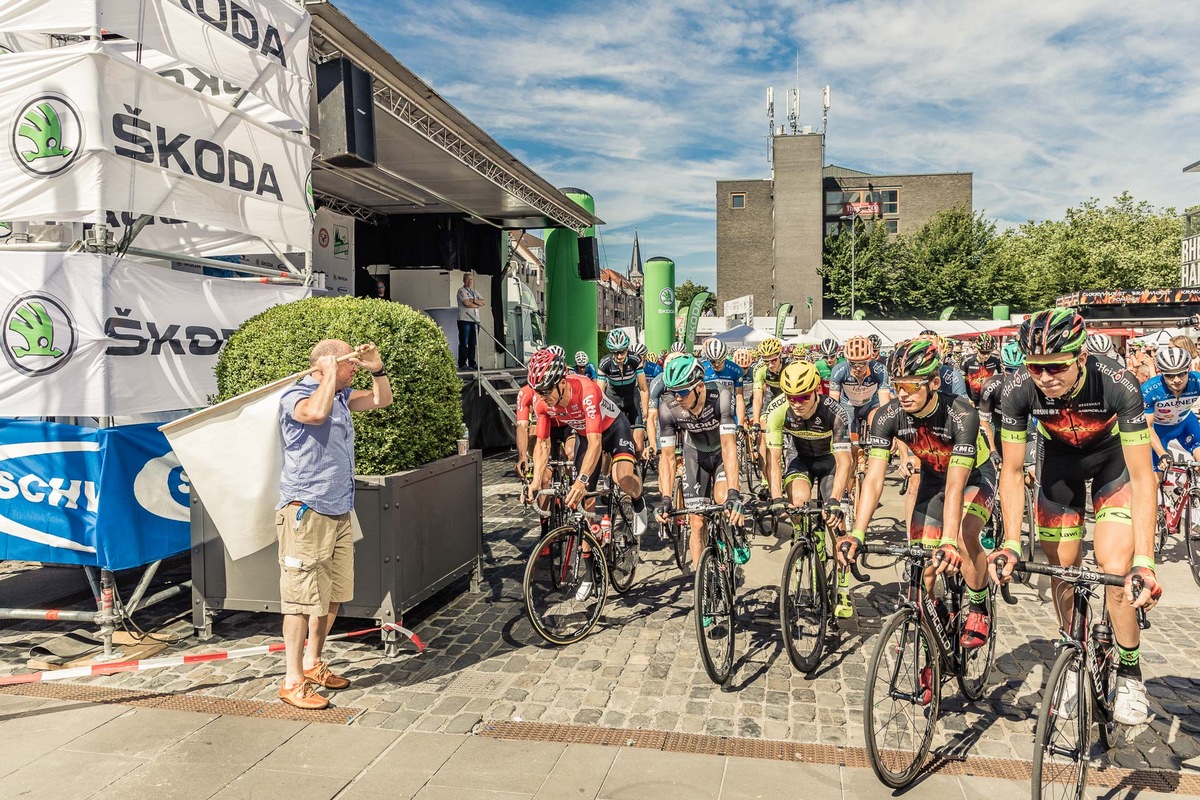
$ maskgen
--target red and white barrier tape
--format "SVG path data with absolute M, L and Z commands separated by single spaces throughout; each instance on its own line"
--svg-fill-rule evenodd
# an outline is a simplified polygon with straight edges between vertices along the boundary
M 89 666 L 46 671 L 28 674 L 0 677 L 0 687 L 11 685 L 56 681 L 126 672 L 132 672 L 191 664 L 234 659 L 284 651 L 285 645 L 281 642 L 268 645 L 210 653 L 202 653 L 160 658 L 95 664 Z M 326 642 L 360 636 L 382 630 L 395 631 L 411 640 L 421 653 L 426 646 L 414 632 L 395 623 L 388 623 L 380 627 L 365 629 L 327 637 Z

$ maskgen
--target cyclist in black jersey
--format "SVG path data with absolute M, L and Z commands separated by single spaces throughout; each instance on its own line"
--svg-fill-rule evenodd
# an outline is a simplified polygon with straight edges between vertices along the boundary
M 648 388 L 642 360 L 630 352 L 631 343 L 628 335 L 622 329 L 614 329 L 607 335 L 605 343 L 609 353 L 600 362 L 597 368 L 597 382 L 610 398 L 614 400 L 628 418 L 633 434 L 637 459 L 642 460 L 645 442 L 645 412 L 648 401 Z
M 751 416 L 751 431 L 755 434 L 761 433 L 764 419 L 769 412 L 770 403 L 778 396 L 780 377 L 785 366 L 782 351 L 782 344 L 778 338 L 770 337 L 759 344 L 758 352 L 762 360 L 753 370 Z M 758 446 L 760 463 L 766 464 L 767 452 L 765 438 L 760 436 Z M 766 486 L 766 469 L 762 476 L 762 487 Z M 750 491 L 756 487 L 747 487 Z
M 996 339 L 988 333 L 981 333 L 975 341 L 976 353 L 963 361 L 962 368 L 969 398 L 978 407 L 983 386 L 989 379 L 1002 373 L 1001 359 L 996 356 Z
M 1021 550 L 1019 542 L 1023 510 L 1022 470 L 1030 418 L 1035 418 L 1043 449 L 1036 513 L 1040 544 L 1051 565 L 1079 565 L 1082 560 L 1086 481 L 1091 481 L 1095 513 L 1094 554 L 1099 571 L 1126 575 L 1125 587 L 1108 588 L 1107 604 L 1119 657 L 1117 690 L 1112 717 L 1123 724 L 1141 724 L 1149 714 L 1140 668 L 1140 632 L 1133 608 L 1154 606 L 1163 592 L 1156 578 L 1153 546 L 1156 509 L 1156 480 L 1151 462 L 1151 446 L 1138 379 L 1114 362 L 1087 354 L 1085 321 L 1071 308 L 1057 308 L 1034 314 L 1022 324 L 1017 338 L 1027 360 L 1003 391 L 1001 440 L 1004 454 L 999 485 L 1006 533 L 1003 547 L 1009 566 L 996 579 L 1006 583 Z M 1055 580 L 1053 587 L 1059 623 L 1066 626 L 1071 610 L 1070 594 Z M 1131 595 L 1134 576 L 1142 578 L 1144 589 L 1136 598 Z
M 990 445 L 994 454 L 1000 451 L 999 433 L 1001 424 L 1001 396 L 1003 388 L 1010 380 L 1012 376 L 1024 362 L 1024 354 L 1020 349 L 1019 345 L 1016 341 L 1007 343 L 1002 349 L 1000 360 L 1001 364 L 1001 371 L 987 379 L 982 385 L 976 405 Z
M 685 508 L 701 503 L 707 498 L 727 506 L 731 525 L 742 524 L 744 512 L 738 485 L 736 438 L 737 423 L 732 394 L 726 387 L 706 384 L 704 366 L 692 356 L 680 356 L 668 363 L 662 376 L 666 390 L 659 402 L 658 415 L 659 476 L 670 476 L 676 473 L 676 447 L 682 447 L 684 464 L 684 496 Z M 694 564 L 698 564 L 702 549 L 703 517 L 689 516 L 691 524 L 690 550 Z M 665 526 L 672 510 L 671 492 L 663 491 L 656 517 Z M 735 554 L 742 563 L 749 559 L 749 552 Z
M 855 514 L 855 530 L 839 541 L 839 558 L 844 545 L 850 546 L 847 560 L 851 560 L 878 505 L 893 441 L 903 441 L 921 464 L 921 483 L 909 523 L 910 543 L 939 550 L 935 572 L 952 574 L 961 568 L 968 590 L 970 605 L 960 642 L 966 649 L 984 645 L 990 636 L 986 562 L 979 535 L 990 515 L 995 500 L 996 474 L 990 460 L 988 447 L 980 434 L 978 414 L 967 399 L 940 391 L 940 356 L 937 344 L 925 338 L 899 343 L 893 360 L 892 381 L 897 397 L 881 407 L 872 423 L 869 441 L 869 464 Z

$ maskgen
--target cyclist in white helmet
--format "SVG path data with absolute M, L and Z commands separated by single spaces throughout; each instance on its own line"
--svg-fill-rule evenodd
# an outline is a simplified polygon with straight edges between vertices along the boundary
M 578 374 L 583 375 L 594 381 L 597 375 L 595 367 L 591 362 L 587 352 L 581 350 L 576 352 L 574 357 L 575 371 Z
M 736 417 L 740 424 L 744 422 L 746 408 L 745 404 L 743 370 L 728 358 L 727 344 L 715 337 L 707 339 L 703 346 L 705 382 L 720 387 L 727 388 L 735 399 L 736 407 Z

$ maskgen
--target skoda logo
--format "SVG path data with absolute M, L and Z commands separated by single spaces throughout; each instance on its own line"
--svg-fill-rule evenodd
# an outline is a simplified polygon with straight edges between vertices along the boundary
M 662 305 L 669 307 L 674 307 L 674 290 L 670 287 L 665 287 L 660 293 L 659 298 Z
M 48 374 L 58 370 L 69 361 L 77 346 L 77 335 L 74 321 L 64 305 L 57 298 L 45 293 L 33 292 L 17 296 L 3 313 L 4 356 L 9 365 L 19 372 L 32 376 Z
M 36 177 L 50 177 L 63 173 L 75 163 L 82 151 L 83 141 L 82 117 L 73 104 L 62 95 L 55 93 L 43 93 L 31 99 L 19 108 L 12 122 L 10 144 L 14 160 L 24 171 Z

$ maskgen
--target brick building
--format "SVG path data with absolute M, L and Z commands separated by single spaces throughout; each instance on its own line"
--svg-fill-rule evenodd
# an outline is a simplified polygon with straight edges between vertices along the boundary
M 846 224 L 841 218 L 857 212 L 865 223 L 886 225 L 890 233 L 910 233 L 938 212 L 957 206 L 973 209 L 973 177 L 971 173 L 876 175 L 824 163 L 824 134 L 799 133 L 772 137 L 773 178 L 750 180 L 722 180 L 717 182 L 717 295 L 725 301 L 752 294 L 755 309 L 771 309 L 781 302 L 792 302 L 800 319 L 805 319 L 806 299 L 813 298 L 813 320 L 832 314 L 818 270 L 821 265 L 824 238 Z
M 628 278 L 611 269 L 603 269 L 597 282 L 598 316 L 598 328 L 605 331 L 620 327 L 633 327 L 641 329 L 643 321 L 641 292 L 637 285 Z

